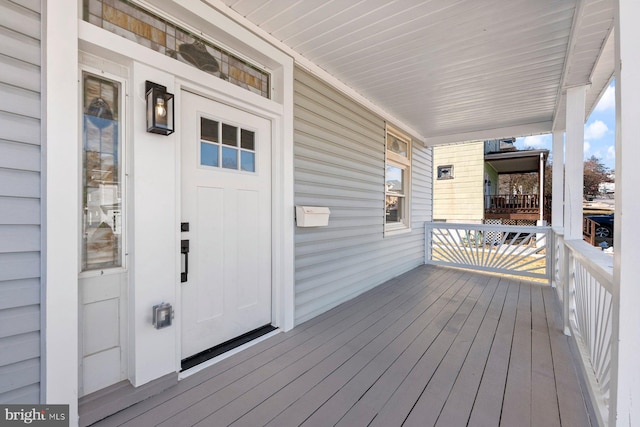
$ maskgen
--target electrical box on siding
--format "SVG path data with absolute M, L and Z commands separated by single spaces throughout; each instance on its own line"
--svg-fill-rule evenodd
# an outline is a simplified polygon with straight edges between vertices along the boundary
M 328 226 L 328 222 L 330 214 L 330 209 L 327 207 L 303 206 L 296 206 L 296 223 L 298 227 L 315 227 Z

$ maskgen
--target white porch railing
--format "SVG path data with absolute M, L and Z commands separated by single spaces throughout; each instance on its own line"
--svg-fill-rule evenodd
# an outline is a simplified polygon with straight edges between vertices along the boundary
M 425 226 L 425 263 L 466 268 L 548 280 L 555 287 L 562 305 L 565 334 L 573 337 L 580 354 L 580 367 L 587 382 L 588 393 L 596 413 L 598 425 L 608 426 L 610 399 L 612 352 L 612 315 L 613 268 L 611 256 L 581 240 L 564 240 L 562 230 L 552 230 L 548 227 L 528 227 L 493 225 L 436 223 L 427 222 Z
M 582 240 L 564 240 L 562 234 L 555 230 L 553 239 L 557 242 L 556 261 L 561 261 L 561 269 L 557 277 L 557 291 L 562 302 L 565 333 L 573 336 L 579 350 L 581 362 L 580 366 L 587 381 L 587 388 L 600 425 L 604 426 L 608 424 L 610 400 L 612 340 L 612 305 L 613 277 L 612 258 Z
M 551 281 L 550 261 L 552 252 L 550 243 L 551 229 L 547 227 L 438 223 L 426 222 L 425 227 L 425 263 L 438 265 L 460 267 L 546 280 Z

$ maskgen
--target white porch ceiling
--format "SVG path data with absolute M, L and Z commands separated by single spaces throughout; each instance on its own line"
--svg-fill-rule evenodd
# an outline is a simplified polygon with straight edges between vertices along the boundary
M 557 129 L 562 129 L 564 111 L 563 88 L 590 82 L 593 75 L 599 79 L 587 101 L 596 102 L 613 72 L 612 50 L 602 53 L 613 23 L 612 0 L 325 0 L 206 0 L 231 16 L 253 24 L 255 32 L 275 44 L 287 47 L 326 72 L 411 128 L 429 143 L 457 142 L 462 140 L 518 136 L 551 131 L 555 119 Z M 594 70 L 596 63 L 602 68 Z

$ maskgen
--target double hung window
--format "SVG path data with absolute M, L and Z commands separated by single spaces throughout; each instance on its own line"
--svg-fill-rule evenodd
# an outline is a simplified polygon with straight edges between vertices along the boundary
M 386 158 L 385 191 L 386 206 L 385 215 L 385 231 L 392 231 L 410 228 L 410 204 L 411 152 L 411 139 L 396 130 L 388 127 L 386 135 Z

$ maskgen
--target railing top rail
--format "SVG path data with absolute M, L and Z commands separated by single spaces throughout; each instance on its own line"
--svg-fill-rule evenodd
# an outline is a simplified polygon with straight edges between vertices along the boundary
M 565 244 L 572 254 L 609 293 L 613 294 L 613 258 L 595 247 L 588 244 L 581 239 L 565 240 Z
M 552 229 L 548 226 L 520 226 L 496 224 L 481 224 L 457 223 L 425 222 L 425 226 L 429 228 L 464 230 L 493 231 L 499 231 L 511 233 L 545 233 Z

